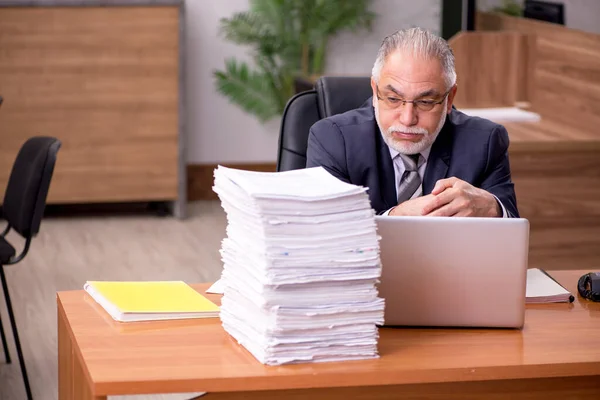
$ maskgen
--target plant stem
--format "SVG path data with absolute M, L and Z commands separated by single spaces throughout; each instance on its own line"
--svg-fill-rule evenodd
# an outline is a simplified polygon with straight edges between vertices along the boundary
M 302 51 L 301 66 L 302 76 L 306 77 L 309 76 L 309 47 L 308 43 L 304 42 L 302 44 Z
M 319 44 L 315 50 L 313 57 L 312 68 L 311 75 L 322 75 L 324 67 L 324 59 L 326 47 L 326 39 L 323 39 Z

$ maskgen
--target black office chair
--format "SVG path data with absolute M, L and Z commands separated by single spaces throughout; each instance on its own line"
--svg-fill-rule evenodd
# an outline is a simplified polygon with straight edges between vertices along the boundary
M 277 171 L 283 171 L 306 168 L 306 154 L 309 131 L 311 126 L 319 120 L 324 118 L 360 107 L 372 94 L 370 83 L 370 77 L 322 77 L 315 83 L 315 89 L 297 94 L 289 100 L 284 111 L 281 124 L 277 161 Z
M 57 153 L 61 145 L 60 140 L 50 137 L 34 137 L 27 140 L 21 148 L 14 163 L 6 189 L 2 210 L 3 217 L 7 222 L 7 226 L 0 235 L 0 276 L 21 369 L 28 400 L 32 400 L 32 396 L 10 297 L 4 270 L 5 266 L 17 263 L 25 257 L 29 250 L 32 238 L 38 233 L 46 204 L 46 200 L 56 160 Z M 15 248 L 6 240 L 6 235 L 12 229 L 25 238 L 25 244 L 21 253 L 17 257 Z M 0 320 L 0 333 L 7 363 L 11 362 L 4 330 Z

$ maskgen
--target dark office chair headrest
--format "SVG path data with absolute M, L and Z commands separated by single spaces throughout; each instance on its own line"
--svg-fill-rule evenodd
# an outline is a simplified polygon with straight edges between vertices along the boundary
M 3 206 L 4 217 L 9 223 L 12 228 L 25 238 L 35 236 L 38 232 L 46 204 L 46 200 L 57 156 L 61 143 L 58 139 L 51 137 L 37 136 L 29 139 L 23 144 L 16 157 L 6 188 Z
M 287 104 L 282 119 L 277 160 L 277 171 L 284 171 L 305 168 L 308 137 L 311 126 L 319 120 L 324 118 L 360 107 L 372 94 L 370 83 L 370 77 L 322 77 L 315 83 L 315 89 L 298 94 L 291 98 Z
M 358 108 L 372 95 L 372 89 L 370 85 L 370 77 L 320 77 L 316 83 L 315 88 L 318 94 L 317 99 L 320 116 L 324 118 Z

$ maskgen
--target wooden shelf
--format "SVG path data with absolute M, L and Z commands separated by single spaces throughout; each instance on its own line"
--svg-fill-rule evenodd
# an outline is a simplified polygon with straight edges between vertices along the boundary
M 55 136 L 63 142 L 47 201 L 52 204 L 140 201 L 168 201 L 185 200 L 184 170 L 181 166 L 180 134 L 180 6 L 67 7 L 0 7 L 0 87 L 5 100 L 0 113 L 0 191 L 5 188 L 12 163 L 21 144 L 29 137 L 39 135 Z

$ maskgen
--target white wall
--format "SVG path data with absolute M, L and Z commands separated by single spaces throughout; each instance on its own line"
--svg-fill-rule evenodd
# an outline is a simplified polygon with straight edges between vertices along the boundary
M 374 0 L 372 9 L 378 16 L 371 32 L 362 32 L 359 36 L 349 32 L 344 32 L 330 41 L 327 64 L 325 74 L 332 74 L 369 76 L 379 47 L 384 37 L 400 29 L 418 26 L 428 29 L 439 35 L 441 31 L 441 0 Z
M 565 26 L 572 29 L 582 30 L 588 32 L 600 34 L 600 0 L 547 0 L 550 2 L 560 3 L 564 4 L 565 22 Z M 503 0 L 477 0 L 477 6 L 479 10 L 488 11 L 495 7 L 503 4 Z M 520 3 L 524 3 L 524 0 L 516 0 Z
M 245 48 L 233 45 L 217 35 L 220 18 L 231 16 L 234 12 L 247 10 L 249 0 L 222 0 L 218 1 L 188 0 L 186 4 L 186 50 L 187 85 L 186 89 L 187 111 L 186 119 L 187 141 L 187 162 L 191 164 L 272 162 L 276 161 L 279 119 L 275 119 L 262 126 L 255 118 L 233 105 L 216 91 L 212 71 L 223 68 L 224 60 L 231 56 L 248 59 Z M 439 34 L 441 23 L 441 0 L 374 0 L 372 8 L 378 15 L 372 32 L 359 35 L 344 33 L 331 41 L 325 74 L 363 75 L 368 76 L 378 48 L 383 37 L 399 29 L 414 26 L 422 26 Z
M 223 68 L 225 59 L 233 56 L 237 58 L 248 59 L 245 49 L 226 41 L 218 34 L 219 20 L 236 12 L 248 9 L 248 0 L 223 0 L 219 1 L 189 0 L 186 3 L 186 101 L 187 161 L 192 164 L 203 163 L 256 162 L 272 161 L 276 148 L 276 124 L 263 126 L 257 120 L 234 105 L 216 91 L 213 75 L 214 70 Z

